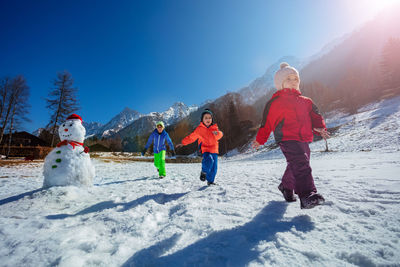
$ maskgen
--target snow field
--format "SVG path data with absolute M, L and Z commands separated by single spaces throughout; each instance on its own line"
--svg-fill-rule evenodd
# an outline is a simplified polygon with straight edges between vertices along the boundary
M 94 160 L 97 173 L 94 186 L 88 189 L 75 187 L 56 187 L 40 190 L 42 179 L 40 163 L 29 163 L 30 178 L 18 178 L 28 166 L 18 165 L 2 168 L 2 176 L 11 175 L 16 178 L 2 178 L 0 186 L 10 190 L 1 190 L 0 211 L 1 216 L 0 233 L 4 241 L 0 246 L 1 266 L 45 266 L 49 265 L 68 266 L 191 266 L 251 266 L 290 265 L 359 266 L 396 265 L 400 260 L 399 250 L 400 224 L 400 168 L 398 152 L 355 152 L 327 153 L 313 152 L 311 157 L 316 186 L 327 200 L 326 205 L 309 210 L 301 210 L 298 202 L 286 204 L 277 188 L 285 166 L 285 160 L 272 151 L 270 160 L 268 154 L 239 157 L 220 161 L 219 172 L 215 181 L 221 185 L 208 187 L 198 179 L 201 164 L 167 164 L 167 178 L 159 179 L 152 164 L 144 162 L 110 163 Z
M 200 164 L 167 164 L 167 177 L 160 180 L 152 163 L 144 162 L 108 162 L 92 158 L 96 169 L 94 187 L 82 188 L 70 186 L 41 189 L 43 181 L 43 163 L 37 162 L 0 166 L 0 266 L 308 266 L 400 266 L 400 114 L 399 97 L 367 106 L 355 115 L 332 114 L 327 120 L 330 126 L 341 126 L 329 141 L 329 147 L 333 152 L 319 152 L 325 148 L 323 141 L 311 143 L 311 164 L 317 188 L 327 201 L 325 205 L 302 211 L 298 202 L 286 204 L 277 188 L 287 163 L 278 149 L 251 151 L 225 159 L 220 158 L 216 182 L 220 185 L 208 187 L 199 180 Z

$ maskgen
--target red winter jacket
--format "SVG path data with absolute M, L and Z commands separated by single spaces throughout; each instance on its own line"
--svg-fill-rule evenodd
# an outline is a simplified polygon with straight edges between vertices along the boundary
M 197 139 L 199 144 L 201 144 L 201 149 L 202 153 L 208 152 L 213 153 L 217 153 L 217 155 L 219 151 L 218 140 L 222 138 L 223 137 L 223 133 L 219 130 L 217 124 L 214 124 L 208 127 L 205 126 L 203 122 L 201 122 L 197 128 L 189 135 L 184 138 L 181 142 L 183 145 L 187 145 L 196 141 Z M 212 132 L 217 132 L 217 135 L 216 135 Z
M 319 133 L 313 131 L 313 128 L 326 128 L 325 123 L 317 108 L 310 98 L 302 96 L 298 90 L 292 89 L 283 89 L 278 91 L 277 91 L 267 103 L 264 110 L 262 124 L 257 134 L 256 139 L 258 143 L 262 145 L 267 141 L 272 130 L 274 133 L 275 141 L 278 143 L 282 141 L 294 140 L 304 142 L 312 142 L 313 138 L 313 132 L 317 134 Z

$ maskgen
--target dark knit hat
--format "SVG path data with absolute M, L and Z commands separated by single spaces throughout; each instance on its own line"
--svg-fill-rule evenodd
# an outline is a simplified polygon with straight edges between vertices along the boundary
M 206 109 L 202 112 L 201 117 L 201 123 L 203 120 L 203 118 L 205 114 L 210 114 L 212 117 L 212 124 L 213 122 L 213 114 L 211 110 L 210 109 Z

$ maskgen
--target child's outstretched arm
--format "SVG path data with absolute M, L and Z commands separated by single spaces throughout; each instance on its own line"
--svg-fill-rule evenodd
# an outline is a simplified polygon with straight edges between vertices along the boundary
M 272 131 L 272 129 L 268 120 L 268 118 L 265 120 L 267 120 L 259 129 L 256 136 L 256 139 L 253 141 L 252 146 L 255 149 L 257 149 L 262 145 L 266 143 Z
M 147 142 L 142 152 L 142 156 L 143 155 L 145 154 L 147 150 L 150 146 L 153 141 L 153 132 L 149 137 Z
M 262 145 L 266 143 L 272 131 L 272 129 L 270 119 L 271 106 L 272 104 L 277 98 L 271 98 L 266 104 L 263 113 L 263 118 L 261 122 L 261 125 L 257 133 L 256 138 L 253 142 L 252 145 L 253 148 L 257 149 Z
M 324 139 L 330 138 L 330 134 L 327 130 L 326 128 L 313 128 L 313 131 L 316 132 Z
M 260 142 L 259 144 L 257 140 L 253 140 L 252 144 L 252 148 L 254 149 L 258 149 L 261 145 Z
M 319 111 L 317 107 L 313 102 L 312 104 L 312 108 L 310 112 L 311 121 L 312 123 L 313 133 L 319 135 L 320 135 L 325 139 L 330 138 L 329 133 L 326 128 L 326 125 L 322 116 Z
M 272 131 L 270 125 L 269 127 L 269 123 L 266 123 L 264 126 L 259 128 L 256 138 L 252 143 L 252 148 L 254 149 L 258 149 L 261 145 L 265 144 L 269 137 Z
M 166 139 L 169 146 L 172 151 L 172 154 L 175 155 L 175 151 L 173 143 L 168 133 L 167 132 Z
M 190 144 L 194 142 L 198 139 L 199 139 L 199 136 L 197 132 L 197 127 L 196 130 L 187 136 L 183 139 L 182 139 L 181 143 L 176 146 L 177 148 Z

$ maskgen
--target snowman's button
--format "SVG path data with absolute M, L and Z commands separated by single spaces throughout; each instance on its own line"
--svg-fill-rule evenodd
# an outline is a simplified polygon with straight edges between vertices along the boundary
M 58 154 L 59 154 L 62 152 L 60 151 L 55 152 Z
M 57 165 L 52 165 L 53 170 L 55 168 L 57 168 Z
M 56 163 L 57 161 L 58 163 L 62 161 L 61 159 L 56 159 Z

